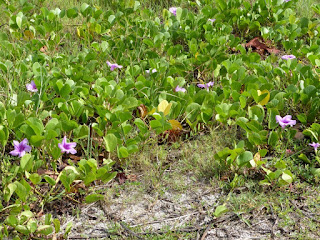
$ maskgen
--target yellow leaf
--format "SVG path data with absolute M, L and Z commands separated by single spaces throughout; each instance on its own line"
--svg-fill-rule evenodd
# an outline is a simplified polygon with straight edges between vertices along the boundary
M 81 31 L 79 27 L 76 28 L 78 37 L 81 37 Z
M 32 31 L 28 30 L 24 31 L 24 40 L 32 40 L 34 37 L 34 33 Z
M 182 130 L 182 126 L 179 121 L 175 120 L 169 120 L 170 125 L 171 123 L 172 129 L 173 130 Z
M 158 106 L 158 110 L 159 112 L 163 112 L 165 114 L 163 115 L 168 115 L 170 111 L 172 104 L 171 102 L 170 104 L 166 101 L 168 100 L 163 100 L 163 102 L 162 100 Z
M 254 156 L 254 160 L 256 163 L 261 160 L 261 156 L 259 152 L 257 152 Z
M 151 115 L 156 112 L 156 109 L 154 108 L 149 112 L 147 113 L 150 115 Z
M 258 91 L 258 96 L 265 94 L 266 94 L 265 98 L 262 99 L 258 104 L 262 105 L 262 106 L 267 104 L 270 98 L 270 92 L 268 90 L 264 90 L 262 91 L 258 90 L 257 93 Z

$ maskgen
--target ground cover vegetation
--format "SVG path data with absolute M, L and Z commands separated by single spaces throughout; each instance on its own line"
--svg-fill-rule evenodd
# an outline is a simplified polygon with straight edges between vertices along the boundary
M 309 11 L 302 16 L 295 11 L 302 4 L 294 0 L 261 0 L 252 2 L 244 0 L 214 1 L 205 0 L 150 3 L 145 1 L 76 2 L 73 6 L 38 0 L 30 1 L 1 1 L 0 25 L 0 143 L 2 155 L 0 169 L 0 237 L 31 238 L 51 238 L 60 232 L 60 219 L 48 212 L 48 207 L 60 201 L 91 203 L 105 199 L 104 193 L 93 187 L 116 180 L 121 183 L 136 177 L 126 175 L 124 169 L 147 166 L 150 171 L 148 160 L 135 161 L 143 150 L 153 145 L 164 145 L 169 148 L 179 148 L 202 135 L 219 133 L 220 139 L 209 156 L 192 158 L 184 167 L 200 178 L 222 180 L 225 188 L 232 192 L 246 181 L 270 191 L 293 188 L 296 182 L 318 187 L 320 175 L 320 121 L 320 38 L 320 5 L 316 2 L 309 6 Z M 214 208 L 214 216 L 218 218 L 228 211 L 227 201 Z M 67 237 L 72 225 L 68 225 L 60 237 Z M 159 182 L 164 170 L 159 166 Z M 228 201 L 235 201 L 229 196 Z

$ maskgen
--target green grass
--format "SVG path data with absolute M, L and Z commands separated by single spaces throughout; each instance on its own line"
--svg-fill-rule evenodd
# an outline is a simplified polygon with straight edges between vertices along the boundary
M 189 189 L 190 185 L 185 182 L 189 176 L 192 182 L 191 186 L 204 185 L 209 188 L 220 188 L 226 193 L 222 200 L 231 211 L 244 218 L 254 215 L 262 209 L 266 215 L 273 213 L 279 218 L 279 226 L 293 232 L 295 238 L 300 239 L 312 233 L 319 234 L 317 227 L 318 215 L 320 208 L 319 190 L 317 185 L 313 187 L 306 183 L 301 183 L 298 178 L 293 186 L 278 188 L 271 186 L 259 186 L 256 174 L 250 175 L 241 175 L 242 172 L 238 172 L 239 178 L 236 184 L 232 187 L 230 184 L 236 175 L 224 162 L 214 161 L 214 155 L 225 147 L 233 147 L 238 139 L 237 129 L 221 125 L 195 140 L 178 141 L 170 145 L 158 145 L 156 141 L 146 145 L 138 152 L 119 164 L 127 174 L 133 174 L 141 176 L 137 182 L 131 183 L 127 182 L 123 185 L 117 185 L 105 194 L 104 190 L 100 192 L 106 195 L 106 200 L 110 200 L 119 195 L 121 191 L 137 191 L 141 196 L 149 193 L 161 195 L 169 189 L 175 192 L 177 196 Z M 116 0 L 107 1 L 99 0 L 84 1 L 68 0 L 47 1 L 43 4 L 50 9 L 57 7 L 63 9 L 78 7 L 85 2 L 91 5 L 98 6 L 104 10 L 115 9 L 120 5 L 131 4 L 129 0 L 120 2 Z M 162 9 L 173 6 L 192 7 L 189 1 L 166 0 L 152 1 L 140 0 L 142 7 L 153 9 L 158 15 L 162 15 Z M 193 239 L 197 237 L 196 233 L 185 233 L 169 232 L 158 236 L 147 234 L 145 239 Z M 319 4 L 320 0 L 299 0 L 297 11 L 298 15 L 306 17 L 315 17 L 311 8 L 312 4 Z M 83 20 L 79 18 L 65 21 L 65 32 L 76 38 L 75 26 Z M 81 52 L 80 46 L 76 46 L 70 41 L 65 41 L 62 50 L 64 54 Z M 297 201 L 300 197 L 304 198 L 304 203 L 313 217 L 306 217 L 305 212 L 296 207 L 292 201 Z M 304 165 L 289 164 L 290 168 L 295 168 L 295 172 L 299 174 L 305 172 Z M 274 160 L 278 159 L 285 145 L 282 143 L 274 154 Z M 304 229 L 295 229 L 295 223 L 301 218 Z M 136 201 L 136 195 L 124 200 L 124 204 Z M 99 151 L 95 148 L 93 156 L 98 158 Z M 254 220 L 247 220 L 246 224 L 253 224 Z M 2 173 L 6 170 L 2 163 L 1 168 Z M 0 17 L 0 23 L 8 20 Z M 10 164 L 6 158 L 3 163 Z M 291 146 L 295 146 L 295 142 L 290 142 Z M 289 217 L 294 215 L 294 219 Z M 140 231 L 142 229 L 134 229 Z

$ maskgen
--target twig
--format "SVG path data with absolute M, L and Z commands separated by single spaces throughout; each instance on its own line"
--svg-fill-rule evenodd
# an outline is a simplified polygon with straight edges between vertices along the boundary
M 129 234 L 134 236 L 135 237 L 139 239 L 142 239 L 138 234 L 134 232 L 125 225 L 124 222 L 120 221 L 119 222 L 122 228 L 126 230 Z
M 203 234 L 200 240 L 204 240 L 207 235 L 208 232 L 211 227 L 212 226 L 208 225 Z
M 273 209 L 270 203 L 269 207 L 270 205 L 270 210 L 272 214 L 272 219 L 274 220 L 273 224 L 271 228 L 271 238 L 274 239 L 275 238 L 274 229 L 275 224 L 276 226 L 277 218 L 275 216 Z
M 170 218 L 162 220 L 155 221 L 144 223 L 134 225 L 130 226 L 131 228 L 134 227 L 148 225 L 157 224 L 155 223 L 160 223 L 164 222 L 171 221 L 179 219 L 190 216 L 200 213 L 198 212 L 199 211 L 195 212 L 184 215 L 178 217 Z

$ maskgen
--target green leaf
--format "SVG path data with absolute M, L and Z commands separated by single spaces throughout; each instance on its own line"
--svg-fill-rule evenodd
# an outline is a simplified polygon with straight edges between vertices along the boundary
M 274 108 L 270 108 L 272 109 L 269 109 L 269 121 L 268 125 L 269 129 L 275 129 L 279 125 L 276 121 L 276 115 L 279 115 L 279 113 L 278 109 Z
M 311 164 L 311 162 L 305 154 L 301 153 L 298 157 L 306 163 L 309 164 Z
M 144 134 L 148 131 L 148 127 L 146 125 L 140 118 L 136 118 L 134 122 L 134 123 L 139 129 L 142 134 Z
M 37 135 L 41 136 L 42 132 L 43 134 L 44 128 L 43 123 L 37 118 L 33 117 L 26 119 L 26 122 L 33 130 L 36 134 Z
M 113 23 L 115 19 L 115 15 L 110 15 L 108 18 L 108 22 L 111 24 L 113 24 Z
M 17 189 L 17 185 L 13 184 L 15 183 L 11 183 L 7 186 L 4 196 L 4 198 L 6 202 L 10 202 L 9 201 L 12 195 L 15 191 Z
M 192 103 L 188 105 L 186 109 L 187 118 L 190 122 L 194 122 L 199 114 L 200 112 L 200 108 L 201 106 L 197 103 Z
M 7 127 L 6 127 L 2 125 L 0 125 L 0 142 L 3 147 L 7 144 L 8 136 L 9 138 L 9 133 Z
M 21 30 L 22 27 L 22 17 L 18 16 L 16 18 L 16 23 Z
M 87 203 L 90 203 L 102 200 L 104 199 L 104 195 L 100 194 L 89 194 L 91 195 L 87 195 L 85 198 L 85 202 Z
M 55 233 L 59 233 L 60 231 L 60 220 L 56 218 L 54 219 L 53 220 L 54 227 L 55 229 Z
M 34 173 L 30 175 L 29 178 L 31 182 L 35 185 L 39 184 L 40 183 L 42 178 L 36 173 Z
M 55 179 L 54 179 L 51 177 L 47 175 L 46 174 L 43 178 L 51 185 L 54 186 L 56 183 Z
M 30 231 L 29 230 L 26 226 L 22 225 L 17 225 L 15 228 L 17 231 L 25 235 L 29 235 Z
M 215 210 L 214 215 L 215 217 L 219 217 L 223 215 L 224 213 L 228 212 L 228 208 L 227 207 L 223 205 L 219 205 Z
M 129 97 L 125 99 L 122 104 L 124 107 L 128 109 L 137 107 L 138 105 L 138 100 L 136 98 L 132 97 Z
M 67 17 L 70 18 L 76 18 L 78 16 L 78 12 L 76 8 L 70 8 L 72 9 L 68 9 L 67 12 Z
M 43 226 L 39 226 L 37 229 L 37 232 L 41 233 L 39 234 L 47 235 L 51 234 L 53 231 L 53 227 L 50 225 L 41 225 Z
M 279 138 L 277 133 L 273 131 L 271 131 L 268 139 L 268 144 L 273 147 L 275 147 L 278 142 Z
M 22 158 L 21 156 L 20 163 L 20 167 L 22 171 L 30 171 L 33 165 L 33 156 L 29 154 L 25 154 Z
M 16 185 L 16 189 L 15 192 L 22 201 L 25 202 L 28 195 L 28 192 L 24 185 L 23 186 L 20 182 L 16 181 L 14 184 Z
M 113 134 L 108 134 L 103 138 L 104 140 L 105 146 L 107 151 L 110 152 L 114 151 L 117 145 L 117 137 Z
M 249 151 L 246 151 L 242 153 L 238 156 L 236 161 L 239 167 L 241 167 L 250 162 L 253 158 L 253 154 Z
M 126 147 L 122 146 L 119 148 L 118 149 L 118 157 L 121 158 L 126 158 L 130 155 L 129 154 Z
M 65 232 L 63 236 L 65 237 L 63 238 L 67 238 L 67 237 L 71 230 L 73 225 L 73 222 L 71 221 L 69 222 L 68 222 L 66 227 Z

